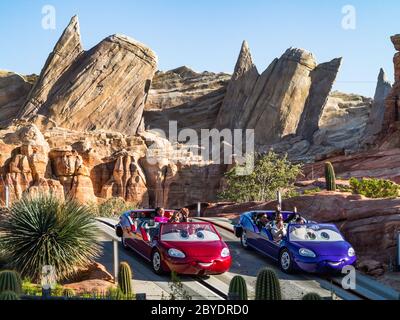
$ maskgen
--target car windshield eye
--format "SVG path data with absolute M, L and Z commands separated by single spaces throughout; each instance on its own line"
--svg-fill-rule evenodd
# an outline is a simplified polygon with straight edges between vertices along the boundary
M 315 233 L 314 233 L 310 231 L 308 232 L 307 233 L 306 238 L 311 240 L 315 240 L 316 238 L 316 237 Z
M 204 233 L 202 231 L 198 231 L 197 234 L 196 234 L 199 239 L 204 239 Z
M 329 240 L 330 238 L 329 234 L 325 232 L 322 232 L 321 235 L 322 238 L 326 240 Z
M 185 239 L 189 238 L 189 235 L 187 231 L 185 230 L 181 230 L 180 232 L 180 236 Z

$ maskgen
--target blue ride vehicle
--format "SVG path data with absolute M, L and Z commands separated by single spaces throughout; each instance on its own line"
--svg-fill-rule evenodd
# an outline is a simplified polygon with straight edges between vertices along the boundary
M 293 220 L 297 213 L 286 211 L 281 212 L 284 220 L 284 235 L 279 239 L 274 238 L 274 222 L 276 211 L 251 211 L 242 214 L 239 222 L 234 228 L 236 237 L 240 238 L 242 246 L 246 249 L 254 249 L 278 262 L 281 269 L 286 273 L 291 273 L 297 271 L 303 271 L 311 273 L 334 273 L 341 272 L 345 266 L 354 265 L 356 261 L 356 254 L 352 246 L 348 243 L 335 225 L 331 224 L 321 224 L 303 219 L 301 225 Z M 260 227 L 256 220 L 262 215 L 267 215 L 270 222 L 265 226 Z

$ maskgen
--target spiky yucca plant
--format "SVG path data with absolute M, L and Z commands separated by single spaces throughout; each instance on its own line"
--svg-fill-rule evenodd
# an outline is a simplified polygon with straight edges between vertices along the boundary
M 10 215 L 0 224 L 0 230 L 3 234 L 2 238 L 3 246 L 10 254 L 10 267 L 19 271 L 23 277 L 27 277 L 34 281 L 38 281 L 41 277 L 42 267 L 46 265 L 54 266 L 58 280 L 65 279 L 74 274 L 78 268 L 87 267 L 99 253 L 99 249 L 97 229 L 89 208 L 81 205 L 72 200 L 63 201 L 51 194 L 40 194 L 35 196 L 27 196 L 13 204 Z

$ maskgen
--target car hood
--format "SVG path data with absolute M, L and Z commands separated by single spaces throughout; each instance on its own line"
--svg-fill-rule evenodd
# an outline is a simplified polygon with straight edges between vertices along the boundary
M 334 256 L 347 257 L 348 255 L 348 251 L 351 246 L 348 242 L 342 241 L 338 242 L 297 242 L 295 243 L 298 248 L 304 248 L 312 250 L 315 253 L 320 256 Z
M 187 256 L 196 257 L 215 257 L 213 258 L 219 257 L 223 248 L 227 247 L 223 241 L 214 241 L 210 242 L 165 242 L 161 243 L 168 249 L 173 248 L 183 251 Z

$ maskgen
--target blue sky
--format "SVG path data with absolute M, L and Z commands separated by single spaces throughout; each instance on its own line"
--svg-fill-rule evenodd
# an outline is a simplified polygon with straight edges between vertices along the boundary
M 319 63 L 343 56 L 344 61 L 334 89 L 372 96 L 374 92 L 379 68 L 383 67 L 393 80 L 393 62 L 394 49 L 388 37 L 400 32 L 400 0 L 370 0 L 301 0 L 274 1 L 264 0 L 154 0 L 149 1 L 127 0 L 44 0 L 0 0 L 0 37 L 2 41 L 0 52 L 0 68 L 25 74 L 39 73 L 49 53 L 72 16 L 77 13 L 80 21 L 82 38 L 85 49 L 89 49 L 109 34 L 124 33 L 150 46 L 159 55 L 159 69 L 166 70 L 186 64 L 197 71 L 232 72 L 235 64 L 242 40 L 248 40 L 257 67 L 262 72 L 274 58 L 279 56 L 289 47 L 299 47 L 313 52 Z M 43 5 L 53 5 L 56 10 L 56 30 L 46 30 L 42 28 L 42 9 Z M 356 30 L 346 30 L 342 28 L 342 7 L 349 4 L 356 9 Z

